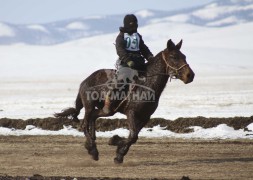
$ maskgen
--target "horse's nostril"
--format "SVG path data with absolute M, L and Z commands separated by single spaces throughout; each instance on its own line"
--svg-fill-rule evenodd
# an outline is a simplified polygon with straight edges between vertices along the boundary
M 194 78 L 194 73 L 187 73 L 186 78 L 187 76 L 188 81 L 192 81 Z

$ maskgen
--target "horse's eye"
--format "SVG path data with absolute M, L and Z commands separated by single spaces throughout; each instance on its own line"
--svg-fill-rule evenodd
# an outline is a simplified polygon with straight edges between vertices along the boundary
M 176 56 L 172 55 L 170 55 L 170 59 L 172 60 L 176 60 L 178 58 Z

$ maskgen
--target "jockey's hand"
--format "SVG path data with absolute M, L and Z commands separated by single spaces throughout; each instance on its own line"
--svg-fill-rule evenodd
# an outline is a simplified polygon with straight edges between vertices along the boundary
M 127 64 L 130 68 L 134 67 L 134 65 L 135 65 L 133 61 L 128 61 Z

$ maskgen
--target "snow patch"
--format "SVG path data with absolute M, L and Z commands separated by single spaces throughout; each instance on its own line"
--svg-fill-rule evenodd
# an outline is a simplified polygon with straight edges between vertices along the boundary
M 225 124 L 221 124 L 216 127 L 205 129 L 201 127 L 195 126 L 190 128 L 194 128 L 194 132 L 182 134 L 183 133 L 175 133 L 171 131 L 167 130 L 163 127 L 159 126 L 159 125 L 152 128 L 143 128 L 140 133 L 138 137 L 157 138 L 165 137 L 170 138 L 181 138 L 188 139 L 192 138 L 203 139 L 253 139 L 253 133 L 248 132 L 241 129 L 239 130 L 234 130 L 233 128 L 229 127 Z M 70 126 L 63 126 L 63 129 L 56 131 L 43 130 L 30 125 L 23 130 L 19 130 L 1 127 L 0 128 L 0 135 L 8 136 L 13 135 L 13 136 L 30 135 L 64 135 L 79 136 L 84 137 L 83 133 L 78 131 Z M 102 137 L 109 138 L 115 135 L 118 135 L 122 137 L 127 137 L 129 133 L 129 130 L 123 128 L 119 128 L 112 131 L 97 132 L 97 137 Z M 253 129 L 253 122 L 248 127 L 248 129 Z
M 247 126 L 248 130 L 253 131 L 253 123 L 252 123 Z
M 25 129 L 25 130 L 29 131 L 33 129 L 35 129 L 37 128 L 33 125 L 27 125 Z
M 180 15 L 171 16 L 167 18 L 167 20 L 175 22 L 186 22 L 190 19 L 189 16 L 190 15 L 184 14 L 178 14 Z
M 73 22 L 69 24 L 65 27 L 68 29 L 73 30 L 88 30 L 90 27 L 87 25 L 81 22 Z
M 238 12 L 242 11 L 251 10 L 253 9 L 253 5 L 241 6 L 217 6 L 211 5 L 213 6 L 207 5 L 205 8 L 201 9 L 198 10 L 193 12 L 192 15 L 204 20 L 211 20 L 219 17 L 224 14 L 226 14 Z
M 84 20 L 89 20 L 93 19 L 96 20 L 105 18 L 105 16 L 97 16 L 93 15 L 95 16 L 89 16 L 81 18 Z
M 215 8 L 219 5 L 216 3 L 211 3 L 213 4 L 206 5 L 205 8 Z
M 231 2 L 235 3 L 246 2 L 253 2 L 253 0 L 231 0 Z
M 11 37 L 15 36 L 14 30 L 10 27 L 7 25 L 3 23 L 0 23 L 0 37 L 3 36 Z
M 28 25 L 27 27 L 28 29 L 37 30 L 42 32 L 49 33 L 49 31 L 43 26 L 41 25 L 36 24 L 32 25 Z
M 137 12 L 134 14 L 140 17 L 145 18 L 154 16 L 154 13 L 152 11 L 146 10 L 142 10 Z
M 230 16 L 232 17 L 229 17 L 216 21 L 208 23 L 207 22 L 207 26 L 218 26 L 226 24 L 232 24 L 240 22 L 244 22 L 242 21 L 241 21 L 234 16 Z

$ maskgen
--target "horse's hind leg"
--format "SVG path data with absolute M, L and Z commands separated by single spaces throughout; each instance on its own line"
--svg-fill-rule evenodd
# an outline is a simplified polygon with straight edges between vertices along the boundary
M 94 111 L 90 111 L 86 110 L 85 115 L 83 120 L 82 125 L 84 132 L 84 133 L 86 137 L 85 147 L 88 151 L 88 152 L 92 157 L 93 159 L 97 161 L 99 159 L 99 155 L 96 144 L 95 139 L 96 141 L 95 128 L 95 122 L 97 118 L 94 114 Z
M 76 113 L 72 115 L 73 119 L 73 121 L 79 122 L 78 115 L 79 115 L 81 110 L 83 107 L 82 99 L 81 98 L 80 93 L 78 93 L 75 103 L 75 105 Z

